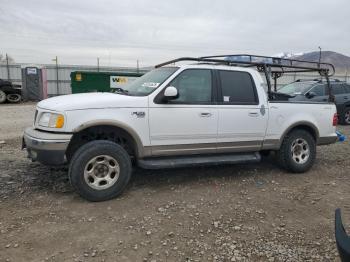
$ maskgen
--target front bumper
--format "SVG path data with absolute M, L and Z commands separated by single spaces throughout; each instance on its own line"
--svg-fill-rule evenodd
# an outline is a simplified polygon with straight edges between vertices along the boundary
M 72 134 L 65 134 L 53 133 L 42 131 L 37 130 L 33 128 L 27 128 L 24 132 L 22 146 L 22 148 L 26 148 L 28 154 L 28 158 L 46 165 L 61 165 L 65 163 L 66 159 L 65 154 L 72 136 Z

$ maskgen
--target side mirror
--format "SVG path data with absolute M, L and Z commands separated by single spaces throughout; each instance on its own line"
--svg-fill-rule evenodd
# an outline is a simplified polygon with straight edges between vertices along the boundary
M 164 92 L 164 96 L 167 100 L 174 99 L 178 97 L 178 91 L 176 87 L 172 86 L 168 86 L 168 88 L 167 86 Z
M 317 94 L 313 92 L 308 92 L 307 94 L 306 92 L 306 97 L 310 99 L 316 96 L 317 96 Z

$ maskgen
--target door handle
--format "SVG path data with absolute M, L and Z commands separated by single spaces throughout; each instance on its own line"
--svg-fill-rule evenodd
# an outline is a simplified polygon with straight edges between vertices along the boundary
M 258 112 L 250 112 L 247 114 L 251 117 L 258 117 L 259 113 L 258 115 Z
M 210 117 L 212 114 L 208 112 L 203 112 L 199 114 L 201 115 L 199 116 L 204 117 Z

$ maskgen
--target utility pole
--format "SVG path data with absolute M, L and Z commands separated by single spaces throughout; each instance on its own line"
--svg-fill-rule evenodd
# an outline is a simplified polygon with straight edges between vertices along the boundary
M 348 72 L 349 68 L 346 68 L 345 82 L 348 82 Z
M 7 74 L 7 80 L 10 81 L 10 75 L 9 60 L 7 52 L 6 54 L 6 60 Z
M 56 95 L 59 95 L 59 81 L 58 66 L 58 58 L 56 55 L 55 59 L 53 59 L 51 60 L 56 62 L 56 81 L 57 79 L 56 86 Z
M 97 58 L 97 72 L 99 72 L 99 66 L 100 68 L 99 64 L 101 64 L 99 62 L 100 58 L 98 56 Z
M 322 48 L 320 46 L 318 47 L 320 51 L 319 52 L 319 65 L 320 67 L 322 53 Z

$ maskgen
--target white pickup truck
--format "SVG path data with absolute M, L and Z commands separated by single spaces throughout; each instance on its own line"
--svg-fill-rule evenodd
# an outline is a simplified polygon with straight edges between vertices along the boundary
M 161 66 L 135 80 L 117 93 L 92 93 L 68 95 L 46 99 L 38 103 L 33 126 L 24 131 L 23 146 L 27 149 L 29 158 L 48 165 L 69 164 L 69 177 L 73 186 L 80 195 L 89 201 L 101 201 L 113 198 L 120 194 L 126 186 L 131 176 L 133 164 L 146 168 L 154 169 L 209 164 L 228 164 L 260 161 L 260 152 L 276 151 L 277 158 L 282 167 L 291 172 L 304 172 L 311 168 L 314 163 L 316 155 L 316 146 L 334 143 L 337 138 L 335 131 L 337 122 L 336 108 L 334 103 L 312 103 L 280 101 L 269 99 L 263 79 L 257 70 L 237 65 L 203 62 L 174 66 Z

